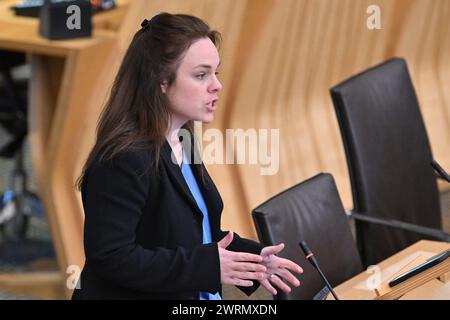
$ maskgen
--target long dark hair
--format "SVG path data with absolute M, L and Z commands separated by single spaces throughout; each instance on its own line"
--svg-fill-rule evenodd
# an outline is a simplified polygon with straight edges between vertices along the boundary
M 110 96 L 101 114 L 97 128 L 96 141 L 83 167 L 82 173 L 76 183 L 77 189 L 81 190 L 86 171 L 94 161 L 103 161 L 111 159 L 117 154 L 135 144 L 143 143 L 151 145 L 154 151 L 155 159 L 155 170 L 157 170 L 161 147 L 164 142 L 170 119 L 167 97 L 162 93 L 160 84 L 165 81 L 170 86 L 175 80 L 177 70 L 184 55 L 193 42 L 199 39 L 207 37 L 219 48 L 221 38 L 220 33 L 211 29 L 205 22 L 193 15 L 161 13 L 153 17 L 150 21 L 144 20 L 142 27 L 134 36 L 124 57 L 113 84 Z M 191 133 L 194 138 L 194 125 L 192 120 L 182 126 Z

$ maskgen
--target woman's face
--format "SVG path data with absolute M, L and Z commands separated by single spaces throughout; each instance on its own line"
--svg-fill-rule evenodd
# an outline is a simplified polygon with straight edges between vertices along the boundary
M 170 104 L 169 108 L 172 118 L 173 124 L 180 127 L 189 120 L 200 121 L 207 123 L 213 121 L 218 99 L 217 95 L 222 86 L 217 77 L 220 60 L 217 48 L 209 38 L 202 38 L 191 45 L 182 60 L 177 71 L 175 80 L 169 87 L 161 83 L 161 89 L 167 96 Z

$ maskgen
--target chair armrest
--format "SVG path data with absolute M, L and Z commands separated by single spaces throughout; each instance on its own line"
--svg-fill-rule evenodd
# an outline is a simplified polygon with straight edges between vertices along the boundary
M 377 217 L 370 216 L 358 213 L 351 211 L 346 211 L 346 214 L 350 217 L 356 220 L 385 226 L 403 230 L 417 233 L 434 237 L 442 241 L 450 242 L 450 235 L 444 231 L 438 229 L 426 227 L 421 226 L 410 223 L 400 221 L 392 219 L 388 219 Z

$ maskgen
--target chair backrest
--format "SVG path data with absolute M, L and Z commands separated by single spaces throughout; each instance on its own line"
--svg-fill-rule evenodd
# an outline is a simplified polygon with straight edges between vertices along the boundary
M 400 58 L 394 58 L 367 70 L 331 88 L 331 94 L 338 120 L 345 149 L 352 188 L 354 210 L 359 213 L 398 220 L 432 228 L 441 228 L 441 216 L 438 191 L 434 173 L 430 164 L 432 157 L 430 146 L 418 102 L 405 61 Z M 417 234 L 380 226 L 363 224 L 356 222 L 357 243 L 364 265 L 377 263 L 424 237 Z
M 297 288 L 293 287 L 291 293 L 285 293 L 279 290 L 276 299 L 287 299 L 291 300 L 304 299 L 312 299 L 325 285 L 317 272 L 305 258 L 298 244 L 301 240 L 306 242 L 315 255 L 323 272 L 333 287 L 341 283 L 362 271 L 362 266 L 346 215 L 333 178 L 330 174 L 321 173 L 284 191 L 268 200 L 254 209 L 252 213 L 258 236 L 263 245 L 285 244 L 285 249 L 278 255 L 296 261 L 305 271 L 299 278 L 301 285 Z

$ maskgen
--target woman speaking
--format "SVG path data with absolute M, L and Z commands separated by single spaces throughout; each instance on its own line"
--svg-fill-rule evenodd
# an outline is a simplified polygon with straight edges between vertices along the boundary
M 265 247 L 251 240 L 241 238 L 236 233 L 221 231 L 221 215 L 223 204 L 219 193 L 203 164 L 188 161 L 197 150 L 193 138 L 190 143 L 193 148 L 185 148 L 180 138 L 180 130 L 186 130 L 194 138 L 193 121 L 212 122 L 218 103 L 218 92 L 223 88 L 217 77 L 220 60 L 218 49 L 220 35 L 200 19 L 189 15 L 161 13 L 142 23 L 142 27 L 135 35 L 123 59 L 98 125 L 95 145 L 91 151 L 78 181 L 78 187 L 81 191 L 85 216 L 84 241 L 86 261 L 80 277 L 79 289 L 74 290 L 73 299 L 196 299 L 221 300 L 221 284 L 236 285 L 249 296 L 260 284 L 273 295 L 279 289 L 290 292 L 289 284 L 299 286 L 299 281 L 291 272 L 302 273 L 301 267 L 289 260 L 276 256 L 283 248 L 283 244 Z

